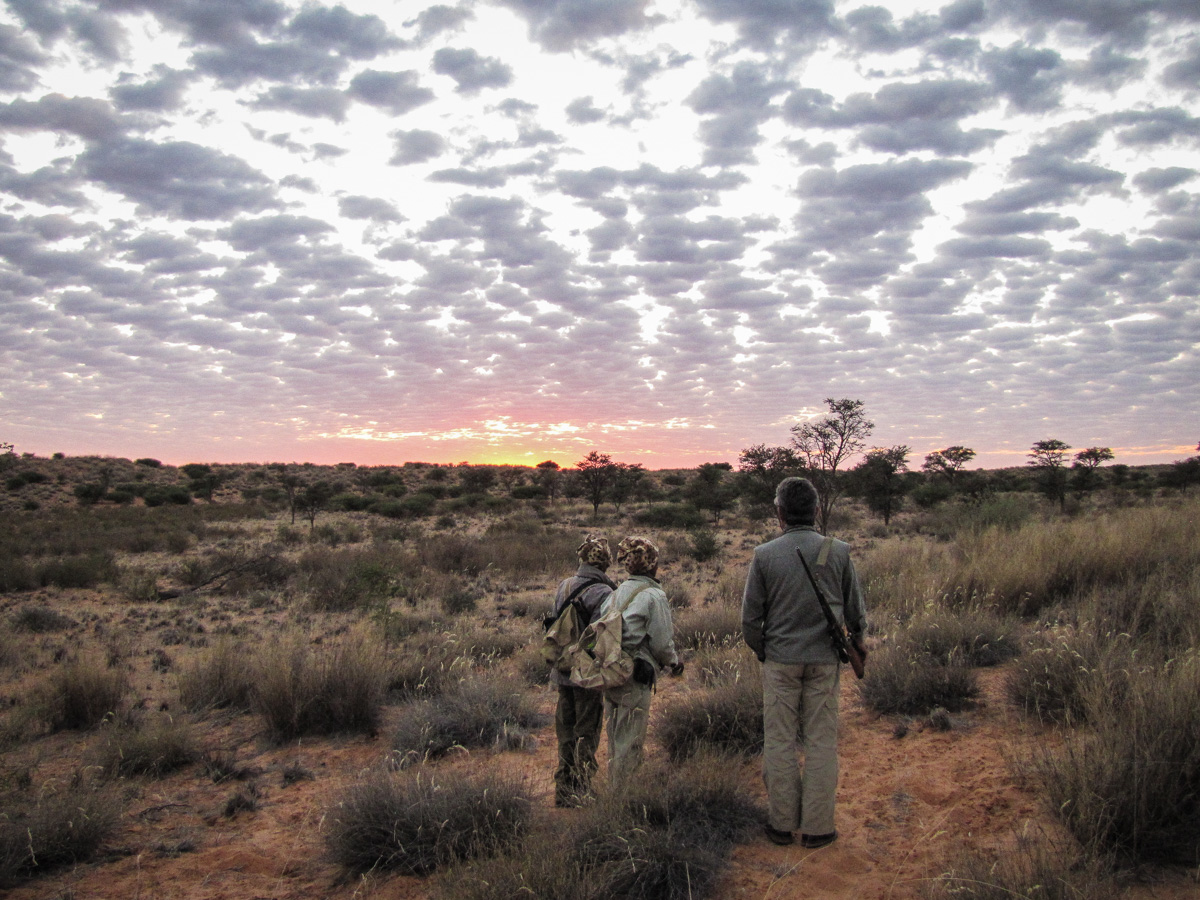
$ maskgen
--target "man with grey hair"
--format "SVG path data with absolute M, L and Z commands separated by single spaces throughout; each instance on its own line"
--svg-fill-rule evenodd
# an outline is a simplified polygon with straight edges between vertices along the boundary
M 802 553 L 835 615 L 848 626 L 852 639 L 860 641 L 866 627 L 865 605 L 847 543 L 820 535 L 814 527 L 818 495 L 811 482 L 802 478 L 786 478 L 777 487 L 775 503 L 781 535 L 755 549 L 743 596 L 742 623 L 744 640 L 763 664 L 763 697 L 764 731 L 763 775 L 768 797 L 767 837 L 776 844 L 793 844 L 795 829 L 801 829 L 801 845 L 815 850 L 837 840 L 834 811 L 838 769 L 837 746 L 839 660 L 831 642 L 827 621 L 797 552 Z M 805 759 L 802 777 L 796 755 L 798 735 L 802 737 Z

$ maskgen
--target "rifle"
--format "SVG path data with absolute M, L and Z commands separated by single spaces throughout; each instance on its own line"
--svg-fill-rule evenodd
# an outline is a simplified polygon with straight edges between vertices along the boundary
M 845 627 L 838 621 L 804 557 L 799 548 L 795 548 L 825 616 L 832 645 L 841 663 L 849 663 L 858 679 L 864 678 L 867 650 L 856 637 L 848 636 Z

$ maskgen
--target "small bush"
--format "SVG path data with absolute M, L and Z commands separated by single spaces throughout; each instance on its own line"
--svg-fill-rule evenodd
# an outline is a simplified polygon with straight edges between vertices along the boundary
M 386 655 L 378 643 L 361 637 L 351 636 L 320 647 L 312 647 L 297 635 L 282 641 L 265 654 L 256 668 L 256 677 L 252 700 L 253 709 L 262 716 L 272 736 L 280 741 L 308 734 L 355 732 L 374 733 L 378 726 L 389 675 Z
M 908 624 L 903 637 L 905 646 L 931 657 L 945 666 L 956 660 L 967 666 L 984 667 L 997 665 L 1020 654 L 1020 645 L 1016 633 L 1016 622 L 1002 620 L 993 614 L 982 610 L 963 610 L 958 612 L 941 611 L 930 613 Z
M 306 595 L 314 608 L 325 611 L 352 610 L 388 597 L 394 592 L 395 560 L 384 548 L 372 547 L 367 549 L 352 549 L 334 550 L 315 548 L 306 551 L 298 561 L 299 576 L 297 580 L 299 589 Z
M 1177 863 L 1193 866 L 1200 858 L 1200 656 L 1195 653 L 1162 666 L 1114 670 L 1121 680 L 1114 683 L 1106 677 L 1094 683 L 1087 697 L 1089 729 L 1068 732 L 1060 749 L 1046 747 L 1032 761 L 1032 769 L 1043 778 L 1049 808 L 1056 812 L 1083 847 L 1130 864 Z
M 72 627 L 77 624 L 74 620 L 44 605 L 27 605 L 20 608 L 12 617 L 11 622 L 14 630 L 40 634 L 61 631 Z
M 697 562 L 705 562 L 713 559 L 720 554 L 720 545 L 716 536 L 710 529 L 696 529 L 691 532 L 690 539 L 690 554 Z
M 1127 635 L 1098 635 L 1089 629 L 1057 637 L 1039 637 L 1030 653 L 1024 654 L 1006 674 L 1004 689 L 1010 701 L 1031 718 L 1060 725 L 1083 725 L 1088 719 L 1087 697 L 1100 673 L 1116 686 L 1119 672 L 1134 664 L 1133 648 Z
M 128 682 L 123 672 L 106 667 L 94 658 L 88 657 L 66 663 L 53 671 L 34 691 L 33 705 L 38 717 L 53 731 L 89 728 L 118 712 L 128 692 Z
M 478 676 L 464 679 L 452 690 L 444 691 L 438 698 L 413 702 L 406 708 L 393 738 L 393 747 L 400 765 L 438 758 L 455 748 L 520 747 L 527 742 L 530 730 L 546 725 L 546 719 L 537 709 L 523 686 L 513 678 L 498 678 Z
M 107 489 L 103 484 L 95 483 L 83 483 L 75 486 L 73 490 L 73 494 L 81 505 L 90 506 L 95 504 L 104 498 Z
M 761 668 L 748 668 L 742 677 L 716 684 L 710 688 L 689 692 L 663 708 L 656 727 L 659 740 L 672 761 L 680 761 L 705 751 L 735 755 L 750 756 L 761 752 L 763 741 L 763 721 Z
M 5 815 L 0 817 L 0 887 L 11 886 L 23 878 L 84 861 L 94 853 L 115 828 L 120 814 L 119 801 L 111 792 L 96 790 L 75 779 L 71 784 L 55 792 L 40 792 L 37 803 L 25 808 L 5 798 Z
M 247 646 L 224 637 L 212 647 L 181 668 L 178 677 L 178 690 L 181 704 L 184 709 L 195 712 L 224 708 L 247 711 L 251 708 L 256 677 L 253 651 Z
M 517 841 L 527 829 L 532 802 L 524 786 L 493 773 L 462 773 L 437 777 L 424 772 L 394 775 L 377 772 L 351 787 L 328 814 L 327 847 L 336 863 L 355 874 L 387 869 L 422 877 L 452 863 L 495 854 Z
M 729 774 L 739 761 L 721 753 L 702 753 L 683 766 L 670 769 L 649 770 L 624 793 L 605 797 L 574 838 L 575 857 L 584 865 L 602 864 L 601 881 L 606 887 L 597 895 L 676 900 L 710 895 L 734 844 L 746 839 L 761 824 L 763 813 Z
M 475 612 L 478 602 L 477 593 L 474 588 L 468 585 L 464 585 L 443 596 L 441 602 L 442 609 L 448 615 L 462 615 Z
M 992 860 L 964 849 L 948 862 L 944 872 L 925 884 L 922 894 L 925 900 L 1115 900 L 1121 893 L 1112 877 L 1095 860 L 1075 858 L 1077 854 L 1042 835 L 1018 837 L 1015 850 L 1003 853 Z
M 916 653 L 902 643 L 893 643 L 877 650 L 871 655 L 867 675 L 857 686 L 864 704 L 877 713 L 911 715 L 928 713 L 939 706 L 953 713 L 968 708 L 979 694 L 978 681 L 973 671 L 956 658 L 947 665 L 926 654 Z
M 67 556 L 42 561 L 35 565 L 35 576 L 39 585 L 66 588 L 92 588 L 103 582 L 111 581 L 118 575 L 113 554 L 109 552 L 97 552 L 83 555 Z
M 700 900 L 713 895 L 733 845 L 757 830 L 764 813 L 747 798 L 737 779 L 728 776 L 736 761 L 717 756 L 700 756 L 680 767 L 652 768 L 627 793 L 602 795 L 599 802 L 581 811 L 575 825 L 544 828 L 530 834 L 523 843 L 497 858 L 481 860 L 450 870 L 434 889 L 439 900 L 507 900 L 523 896 L 572 900 L 590 900 L 613 897 L 649 900 Z
M 703 528 L 705 524 L 704 514 L 693 505 L 682 503 L 665 503 L 652 505 L 634 514 L 633 519 L 636 524 L 656 528 L 668 528 L 685 530 Z
M 6 553 L 0 549 L 0 592 L 11 593 L 30 590 L 39 586 L 33 568 L 24 558 Z
M 698 652 L 690 664 L 692 670 L 698 674 L 701 684 L 710 687 L 749 678 L 761 678 L 760 664 L 746 645 L 735 643 L 729 643 L 724 645 L 706 648 Z
M 741 641 L 742 631 L 741 608 L 730 604 L 711 603 L 689 608 L 675 616 L 676 631 L 675 638 L 677 646 L 691 650 L 735 644 Z
M 160 777 L 195 762 L 201 756 L 194 730 L 185 724 L 164 716 L 150 723 L 141 722 L 113 729 L 106 737 L 99 764 L 111 775 L 122 777 L 140 775 Z
M 147 603 L 156 601 L 159 596 L 158 580 L 156 575 L 152 572 L 140 567 L 133 567 L 122 571 L 119 581 L 121 594 L 128 601 L 134 603 Z

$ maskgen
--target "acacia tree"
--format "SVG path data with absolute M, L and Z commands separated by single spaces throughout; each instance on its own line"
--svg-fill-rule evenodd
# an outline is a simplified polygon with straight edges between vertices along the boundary
M 627 501 L 643 480 L 645 476 L 645 467 L 641 464 L 615 462 L 613 466 L 609 495 L 614 505 L 615 511 L 619 514 L 621 505 Z
M 327 481 L 319 480 L 303 487 L 296 496 L 295 507 L 308 521 L 310 525 L 310 532 L 315 530 L 315 520 L 319 513 L 326 508 L 336 491 L 335 487 Z
M 1074 461 L 1072 468 L 1075 472 L 1074 486 L 1077 491 L 1084 492 L 1092 490 L 1099 480 L 1098 468 L 1103 462 L 1110 461 L 1114 458 L 1113 451 L 1107 447 L 1093 447 L 1082 450 L 1075 454 Z
M 846 398 L 839 399 L 825 398 L 825 403 L 829 411 L 827 415 L 818 420 L 798 424 L 792 427 L 792 445 L 803 460 L 809 476 L 818 490 L 819 498 L 816 527 L 823 533 L 827 533 L 832 512 L 843 491 L 839 471 L 853 455 L 861 451 L 874 428 L 874 423 L 867 419 L 862 401 Z
M 1030 451 L 1028 464 L 1036 470 L 1040 477 L 1042 492 L 1050 499 L 1059 501 L 1060 509 L 1065 509 L 1066 487 L 1066 476 L 1065 461 L 1070 445 L 1058 439 L 1047 439 L 1033 443 Z
M 692 503 L 699 509 L 713 513 L 713 525 L 718 525 L 724 512 L 733 505 L 736 495 L 735 488 L 723 478 L 732 468 L 729 463 L 704 463 L 697 468 L 695 477 L 687 485 L 687 494 Z
M 929 475 L 944 477 L 949 483 L 953 484 L 967 463 L 977 455 L 972 448 L 956 445 L 926 455 L 921 469 Z
M 890 448 L 874 448 L 866 453 L 864 460 L 852 470 L 856 490 L 863 498 L 871 511 L 882 517 L 885 525 L 890 524 L 890 518 L 899 509 L 907 489 L 903 473 L 908 471 L 907 458 L 911 448 L 905 445 L 898 445 Z
M 561 478 L 561 467 L 554 460 L 546 460 L 536 465 L 535 480 L 545 490 L 548 498 L 551 502 L 555 500 Z
M 791 447 L 769 447 L 761 443 L 740 451 L 738 468 L 740 487 L 743 498 L 749 503 L 770 508 L 773 502 L 777 485 L 784 478 L 798 473 L 803 466 Z
M 585 494 L 593 506 L 593 519 L 598 518 L 598 509 L 616 476 L 617 468 L 610 455 L 593 450 L 582 460 L 576 463 L 576 469 Z

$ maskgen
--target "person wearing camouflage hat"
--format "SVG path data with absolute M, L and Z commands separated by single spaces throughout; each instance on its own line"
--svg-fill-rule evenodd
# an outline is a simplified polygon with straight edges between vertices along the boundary
M 558 765 L 554 776 L 556 806 L 577 806 L 591 794 L 591 779 L 598 767 L 596 759 L 603 719 L 602 691 L 577 687 L 571 684 L 568 675 L 552 668 L 551 679 L 558 692 L 555 722 L 558 747 Z M 577 550 L 579 564 L 576 574 L 561 581 L 556 593 L 551 621 L 561 615 L 569 602 L 575 602 L 581 613 L 580 628 L 597 619 L 599 607 L 617 586 L 605 573 L 612 561 L 608 540 L 603 536 L 587 535 Z
M 647 538 L 631 535 L 618 545 L 618 560 L 630 575 L 603 603 L 598 615 L 603 616 L 611 606 L 628 603 L 622 615 L 622 648 L 634 658 L 634 675 L 626 685 L 604 691 L 605 725 L 607 729 L 609 754 L 608 769 L 610 786 L 619 789 L 627 784 L 641 762 L 649 718 L 651 696 L 658 672 L 664 669 L 674 676 L 682 675 L 683 665 L 679 660 L 673 640 L 673 622 L 666 594 L 656 579 L 659 556 L 658 548 Z

